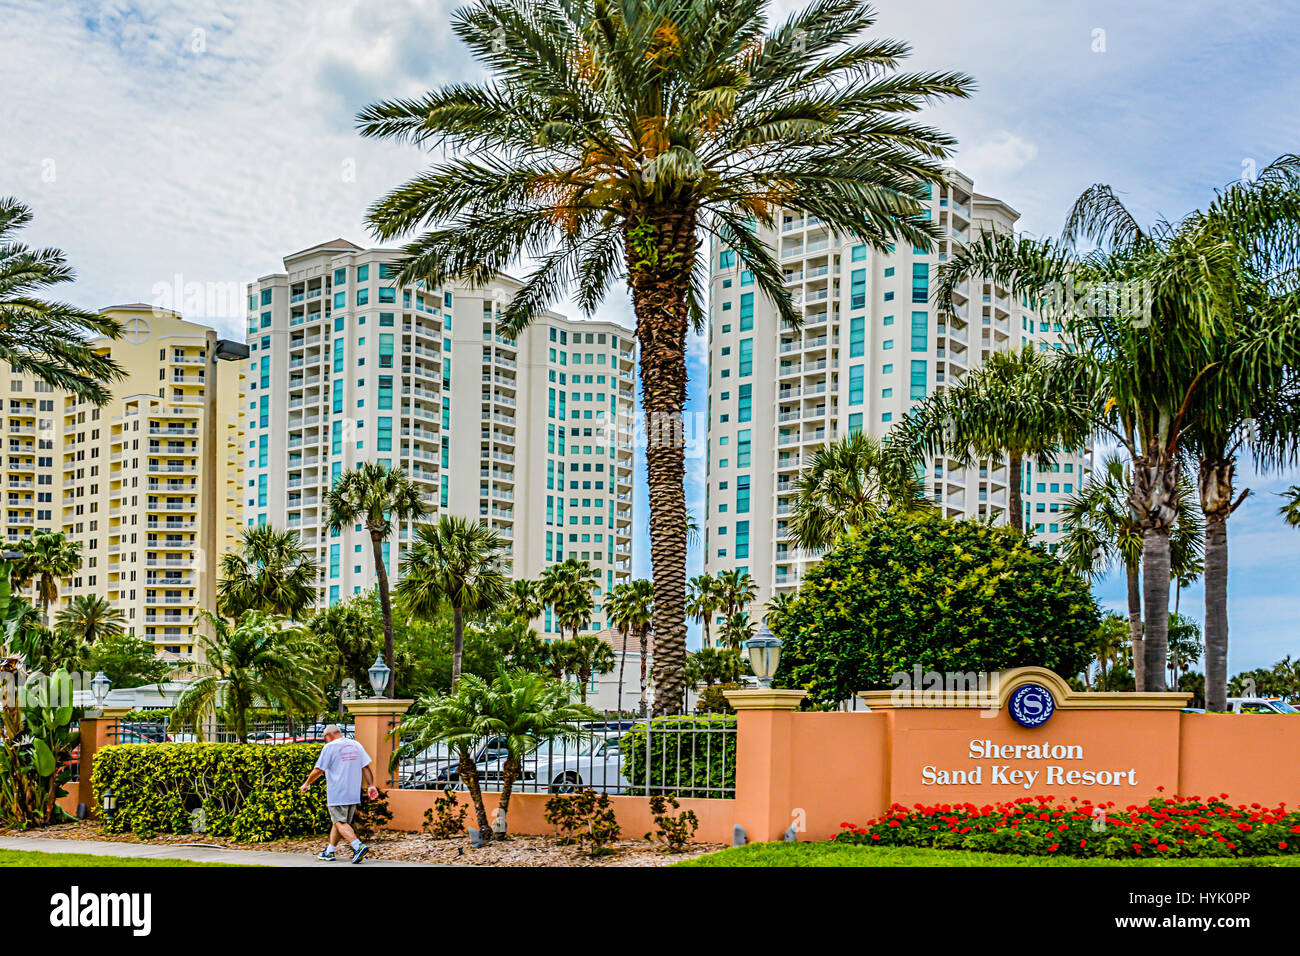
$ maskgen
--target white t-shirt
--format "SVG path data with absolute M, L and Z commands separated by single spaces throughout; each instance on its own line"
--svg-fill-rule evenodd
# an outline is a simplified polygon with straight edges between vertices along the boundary
M 315 766 L 325 774 L 327 786 L 327 806 L 346 806 L 360 803 L 362 788 L 362 770 L 372 762 L 362 745 L 350 738 L 341 737 L 325 744 Z

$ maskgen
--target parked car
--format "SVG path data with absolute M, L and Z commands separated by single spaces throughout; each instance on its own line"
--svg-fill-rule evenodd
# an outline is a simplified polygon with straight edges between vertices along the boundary
M 1281 698 L 1251 697 L 1236 697 L 1227 699 L 1228 711 L 1239 714 L 1300 714 L 1299 710 Z
M 623 793 L 631 784 L 622 774 L 619 733 L 597 733 L 595 737 L 577 741 L 546 743 L 533 753 L 525 757 L 515 786 L 518 792 L 569 793 L 588 786 L 611 793 Z M 403 763 L 399 786 L 404 789 L 464 789 L 457 762 L 444 752 L 433 755 L 433 761 L 422 760 L 423 755 Z M 481 745 L 474 757 L 481 785 L 490 787 L 501 784 L 507 755 L 503 738 L 492 738 Z
M 148 738 L 153 742 L 162 743 L 170 740 L 167 731 L 167 724 L 159 722 L 151 722 L 136 721 L 121 724 L 121 731 Z

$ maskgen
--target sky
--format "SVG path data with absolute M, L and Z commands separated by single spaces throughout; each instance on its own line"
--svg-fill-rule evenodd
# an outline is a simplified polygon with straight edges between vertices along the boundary
M 0 80 L 10 93 L 0 100 L 0 192 L 31 204 L 37 217 L 22 239 L 63 248 L 79 276 L 61 295 L 87 308 L 138 300 L 170 305 L 188 289 L 202 293 L 185 315 L 242 338 L 242 305 L 220 291 L 282 269 L 283 255 L 338 236 L 371 244 L 362 224 L 366 205 L 422 168 L 428 158 L 412 147 L 361 140 L 352 118 L 367 103 L 483 76 L 447 26 L 454 4 L 432 0 L 227 0 L 203 3 L 0 0 Z M 978 191 L 1004 199 L 1021 213 L 1020 228 L 1035 235 L 1055 235 L 1072 200 L 1092 182 L 1111 183 L 1140 218 L 1178 217 L 1208 201 L 1213 189 L 1300 147 L 1300 3 L 1241 0 L 1231 5 L 1205 0 L 1094 0 L 1086 5 L 1047 0 L 880 0 L 874 36 L 905 40 L 914 47 L 907 70 L 963 70 L 977 81 L 976 95 L 932 108 L 926 119 L 959 139 L 954 165 L 973 177 Z M 1276 494 L 1300 475 L 1255 476 L 1245 467 L 1239 484 L 1255 492 L 1230 521 L 1230 670 L 1258 667 L 1299 651 L 1294 563 L 1300 552 L 1300 532 L 1280 524 Z M 705 344 L 696 336 L 690 344 L 690 411 L 697 422 L 703 406 Z M 695 513 L 702 511 L 703 448 L 688 453 L 688 493 Z M 629 303 L 621 291 L 611 296 L 599 316 L 631 324 Z M 1096 587 L 1104 606 L 1123 609 L 1123 582 L 1110 579 Z M 649 573 L 645 521 L 633 555 L 638 574 Z M 1196 585 L 1182 594 L 1181 609 L 1199 618 L 1202 594 Z M 782 17 L 797 4 L 778 0 L 771 17 Z M 648 514 L 642 480 L 638 514 Z

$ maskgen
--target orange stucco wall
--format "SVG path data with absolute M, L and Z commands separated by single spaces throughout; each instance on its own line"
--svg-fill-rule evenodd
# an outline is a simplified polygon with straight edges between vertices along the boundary
M 1300 805 L 1300 716 L 1184 714 L 1181 719 L 1179 794 L 1205 797 L 1226 792 L 1233 802 L 1273 805 L 1284 802 L 1289 806 Z

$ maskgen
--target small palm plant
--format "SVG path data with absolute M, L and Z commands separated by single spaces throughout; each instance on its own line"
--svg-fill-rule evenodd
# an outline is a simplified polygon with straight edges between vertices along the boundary
M 572 645 L 575 664 L 573 672 L 577 679 L 580 698 L 584 705 L 587 701 L 589 685 L 594 675 L 606 674 L 613 670 L 614 663 L 614 653 L 612 647 L 600 637 L 594 634 L 579 634 L 566 643 Z
M 511 620 L 525 627 L 542 614 L 544 609 L 543 604 L 538 594 L 538 585 L 536 581 L 527 579 L 513 579 L 509 585 L 509 592 L 506 598 L 506 613 Z
M 926 510 L 931 506 L 924 496 L 924 486 L 912 462 L 896 453 L 894 444 L 884 445 L 862 431 L 846 436 L 817 450 L 808 457 L 797 479 L 795 503 L 791 526 L 797 546 L 810 551 L 819 551 L 831 546 L 837 537 L 849 530 L 877 519 L 889 508 L 905 511 Z
M 592 591 L 600 579 L 597 571 L 586 561 L 571 557 L 544 569 L 538 583 L 538 595 L 543 604 L 552 608 L 560 638 L 564 638 L 566 629 L 575 634 L 590 620 L 594 605 Z
M 80 310 L 68 304 L 37 297 L 46 288 L 76 279 L 61 250 L 52 248 L 34 249 L 16 240 L 15 232 L 32 222 L 31 209 L 12 197 L 0 199 L 0 359 L 13 373 L 30 374 L 58 390 L 68 392 L 102 407 L 112 396 L 106 385 L 123 377 L 122 369 L 109 357 L 92 348 L 88 339 L 95 337 L 118 338 L 122 332 L 119 323 L 103 314 Z
M 705 572 L 691 578 L 687 583 L 687 613 L 701 623 L 703 631 L 703 647 L 712 647 L 710 627 L 714 616 L 720 607 L 721 595 L 717 579 Z
M 220 614 L 233 619 L 250 609 L 297 619 L 316 602 L 320 569 L 312 550 L 301 545 L 296 531 L 277 529 L 269 525 L 248 526 L 241 532 L 241 549 L 223 554 L 220 561 L 220 578 L 217 585 L 217 609 Z
M 647 709 L 647 678 L 648 636 L 653 618 L 654 591 L 652 582 L 646 579 L 637 579 L 614 586 L 608 600 L 610 623 L 620 630 L 623 637 L 622 652 L 619 667 L 618 694 L 618 711 L 622 713 L 622 690 L 628 638 L 631 633 L 637 634 L 640 650 L 640 693 L 639 714 L 644 717 Z
M 56 627 L 60 632 L 75 635 L 87 645 L 93 645 L 99 638 L 121 634 L 125 625 L 125 618 L 122 611 L 114 606 L 106 599 L 97 595 L 76 595 L 56 616 Z
M 394 661 L 393 623 L 388 571 L 383 556 L 383 545 L 393 532 L 393 523 L 417 521 L 429 512 L 425 497 L 418 485 L 403 471 L 390 469 L 374 462 L 363 462 L 340 476 L 326 497 L 329 530 L 335 533 L 341 532 L 347 525 L 362 524 L 370 536 L 384 628 L 384 656 L 391 673 L 385 695 L 392 697 L 395 677 Z
M 248 610 L 234 624 L 205 610 L 201 612 L 211 632 L 200 632 L 198 642 L 202 653 L 193 661 L 184 662 L 184 667 L 198 675 L 176 701 L 172 716 L 178 727 L 192 723 L 201 734 L 200 718 L 222 707 L 231 717 L 239 742 L 247 742 L 249 712 L 259 704 L 273 706 L 289 713 L 316 714 L 325 703 L 318 682 L 317 661 L 307 637 L 306 627 L 283 618 Z
M 509 590 L 509 581 L 501 566 L 507 554 L 507 544 L 498 532 L 479 521 L 443 514 L 434 525 L 421 526 L 408 553 L 403 578 L 396 589 L 399 598 L 411 613 L 430 620 L 444 601 L 453 612 L 454 641 L 452 669 L 452 689 L 460 678 L 464 648 L 465 614 L 487 610 L 506 600 Z

